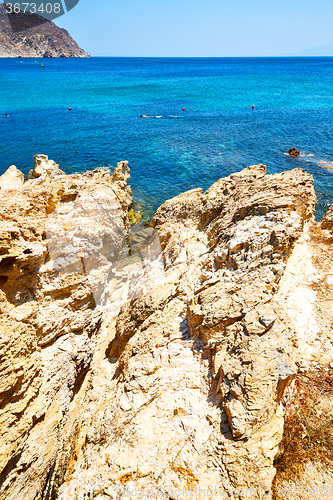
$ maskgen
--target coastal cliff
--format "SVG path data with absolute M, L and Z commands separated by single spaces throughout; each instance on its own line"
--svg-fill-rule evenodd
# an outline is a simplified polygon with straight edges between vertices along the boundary
M 23 58 L 27 57 L 36 58 L 45 57 L 56 58 L 81 58 L 90 57 L 90 54 L 81 49 L 65 29 L 61 29 L 52 22 L 34 14 L 28 13 L 14 14 L 19 18 L 20 28 L 26 26 L 25 31 L 13 32 L 4 4 L 0 2 L 0 58 L 14 58 L 18 57 Z
M 332 208 L 319 225 L 313 218 L 316 199 L 310 175 L 300 169 L 267 176 L 265 165 L 252 166 L 214 183 L 205 193 L 196 188 L 163 203 L 149 225 L 129 225 L 134 219 L 127 161 L 119 163 L 112 175 L 105 169 L 66 176 L 54 162 L 39 154 L 27 179 L 12 165 L 0 179 L 0 271 L 1 355 L 0 416 L 1 427 L 0 500 L 45 500 L 118 499 L 145 496 L 177 499 L 185 496 L 243 498 L 245 491 L 254 498 L 271 498 L 275 473 L 274 460 L 281 450 L 286 402 L 297 389 L 295 382 L 315 366 L 328 366 L 333 359 L 331 298 L 333 289 Z M 282 474 L 276 480 L 284 485 Z

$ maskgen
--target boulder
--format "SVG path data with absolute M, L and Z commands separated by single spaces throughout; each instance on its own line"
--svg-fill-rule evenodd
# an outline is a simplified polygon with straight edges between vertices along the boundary
M 300 151 L 295 147 L 291 147 L 293 148 L 289 149 L 288 154 L 293 157 L 298 157 L 300 153 Z

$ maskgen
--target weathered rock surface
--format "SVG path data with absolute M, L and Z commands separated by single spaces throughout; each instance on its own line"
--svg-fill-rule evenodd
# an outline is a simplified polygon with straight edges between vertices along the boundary
M 58 27 L 54 23 L 34 14 L 28 13 L 15 14 L 19 19 L 20 28 L 25 25 L 27 29 L 14 33 L 7 15 L 5 5 L 0 2 L 0 57 L 31 57 L 35 58 L 44 57 L 63 57 L 67 58 L 74 57 L 83 58 L 91 56 L 86 52 L 80 48 L 67 31 Z M 40 25 L 37 18 L 40 18 Z
M 294 303 L 303 303 L 304 316 L 310 317 L 314 312 L 313 323 L 314 333 L 308 340 L 317 342 L 316 352 L 320 351 L 317 361 L 321 364 L 314 363 L 315 369 L 320 369 L 323 379 L 326 369 L 329 374 L 327 376 L 331 381 L 333 372 L 333 357 L 332 352 L 333 330 L 333 237 L 328 222 L 332 216 L 332 206 L 320 223 L 311 225 L 307 245 L 309 254 L 307 260 L 302 263 L 303 269 L 304 283 L 306 283 L 305 274 L 312 286 L 300 286 L 298 292 L 294 293 Z M 329 464 L 332 460 L 332 447 L 324 434 L 318 441 L 316 434 L 312 435 L 313 430 L 307 429 L 308 423 L 304 418 L 304 411 L 301 411 L 301 421 L 305 421 L 305 428 L 303 436 L 311 436 L 312 448 L 304 461 L 298 461 L 297 474 L 291 474 L 288 463 L 278 471 L 274 484 L 277 498 L 287 498 L 293 500 L 300 500 L 304 498 L 333 498 L 333 473 L 332 468 Z M 307 401 L 309 397 L 308 392 L 305 393 L 305 407 L 312 406 L 310 415 L 314 420 L 318 420 L 318 426 L 331 425 L 333 420 L 333 406 L 332 389 L 329 396 L 325 390 L 325 384 L 318 386 L 318 394 L 313 405 L 311 399 Z M 304 394 L 296 383 L 300 381 L 295 378 L 284 397 L 289 414 L 295 412 L 294 399 L 300 400 Z M 327 453 L 326 461 L 322 462 L 319 458 L 321 454 L 317 451 L 322 449 L 322 442 L 327 442 L 331 451 Z M 310 372 L 305 379 L 310 385 L 313 377 Z M 305 359 L 309 356 L 305 351 L 303 355 Z M 295 441 L 294 436 L 288 436 L 288 443 L 292 437 Z M 283 445 L 280 451 L 284 450 Z
M 333 230 L 333 205 L 332 205 L 324 216 L 321 221 L 321 227 L 324 229 Z
M 106 278 L 101 274 L 106 265 L 112 266 L 103 255 L 103 250 L 116 253 L 123 245 L 122 236 L 110 230 L 114 221 L 110 217 L 110 211 L 114 208 L 124 234 L 128 231 L 127 211 L 131 202 L 130 190 L 124 179 L 113 180 L 107 170 L 100 169 L 80 175 L 60 175 L 58 166 L 43 155 L 35 156 L 34 179 L 23 184 L 23 175 L 13 166 L 1 177 L 0 218 L 0 360 L 0 423 L 1 454 L 0 463 L 0 498 L 44 498 L 47 477 L 64 445 L 65 433 L 64 429 L 76 396 L 89 368 L 96 345 L 96 338 L 101 322 L 101 312 L 96 306 L 95 284 Z M 88 250 L 83 247 L 83 235 L 79 241 L 80 245 L 69 252 L 71 241 L 67 240 L 63 250 L 60 240 L 67 227 L 59 227 L 54 239 L 50 233 L 55 222 L 68 222 L 76 202 L 87 217 L 73 222 L 72 233 L 88 228 L 90 241 L 96 245 L 84 262 Z M 90 279 L 88 265 L 96 253 L 99 258 L 97 270 L 100 274 Z M 69 258 L 76 255 L 80 249 L 79 262 L 74 258 L 71 262 L 76 268 L 69 273 L 67 267 Z M 129 175 L 126 161 L 117 165 L 128 181 Z M 102 193 L 105 199 L 97 199 L 97 209 L 88 205 Z M 62 263 L 49 258 L 62 251 Z M 14 189 L 9 189 L 9 178 L 14 178 Z M 97 253 L 96 241 L 104 243 Z M 88 215 L 93 215 L 93 225 Z M 103 212 L 106 203 L 107 215 Z
M 312 361 L 333 359 L 329 330 L 317 321 L 319 294 L 313 287 L 317 275 L 311 251 L 315 197 L 311 176 L 300 169 L 268 176 L 264 165 L 254 166 L 216 182 L 204 193 L 197 188 L 165 202 L 156 212 L 150 227 L 139 229 L 123 243 L 128 230 L 127 213 L 131 200 L 126 162 L 120 163 L 111 177 L 103 170 L 82 175 L 51 177 L 44 173 L 13 192 L 5 190 L 1 202 L 1 318 L 5 334 L 1 338 L 3 366 L 0 413 L 3 448 L 0 499 L 49 499 L 70 500 L 124 498 L 146 495 L 177 499 L 186 496 L 197 498 L 221 496 L 240 498 L 251 491 L 254 498 L 268 498 L 275 473 L 273 461 L 283 434 L 283 392 L 297 374 L 304 372 Z M 97 226 L 90 235 L 84 232 L 84 212 L 92 202 L 91 194 L 99 192 L 102 183 L 101 207 L 88 209 L 98 222 L 86 217 L 86 226 Z M 114 190 L 116 201 L 107 195 L 109 187 Z M 112 240 L 99 245 L 108 233 Z
M 23 173 L 19 171 L 16 167 L 16 166 L 13 165 L 8 168 L 6 172 L 0 176 L 0 189 L 13 189 L 22 187 L 24 182 L 24 177 Z
M 44 176 L 44 178 L 47 176 L 52 178 L 58 175 L 63 175 L 65 174 L 53 160 L 49 160 L 47 155 L 34 155 L 34 166 L 32 170 L 30 170 L 27 176 L 27 180 Z

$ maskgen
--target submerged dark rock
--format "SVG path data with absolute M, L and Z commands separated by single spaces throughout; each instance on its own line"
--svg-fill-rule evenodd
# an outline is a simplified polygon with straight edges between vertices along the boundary
M 295 157 L 299 156 L 300 152 L 296 147 L 291 147 L 293 148 L 289 149 L 288 154 L 293 157 Z

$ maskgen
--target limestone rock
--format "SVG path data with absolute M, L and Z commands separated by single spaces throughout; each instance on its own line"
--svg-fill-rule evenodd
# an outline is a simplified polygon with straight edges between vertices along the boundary
M 199 190 L 192 190 L 166 202 L 155 215 L 151 223 L 159 235 L 165 271 L 150 281 L 150 290 L 125 305 L 110 326 L 108 336 L 104 341 L 106 357 L 103 365 L 99 354 L 93 361 L 97 375 L 92 378 L 91 407 L 81 419 L 82 430 L 77 460 L 74 468 L 67 470 L 58 494 L 61 500 L 88 495 L 125 497 L 131 491 L 150 490 L 165 497 L 180 498 L 192 488 L 193 498 L 200 498 L 199 491 L 214 486 L 228 496 L 241 497 L 244 489 L 252 489 L 256 498 L 267 497 L 274 476 L 273 459 L 282 435 L 283 417 L 280 402 L 288 382 L 298 370 L 297 334 L 290 318 L 281 306 L 285 296 L 276 302 L 275 297 L 295 245 L 313 214 L 315 199 L 311 177 L 300 169 L 272 176 L 265 175 L 265 167 L 259 165 L 218 181 L 204 194 Z
M 128 183 L 130 177 L 128 165 L 128 161 L 119 162 L 112 175 L 112 181 L 117 183 L 122 189 L 124 191 L 126 203 L 127 205 L 131 206 L 132 202 L 132 192 L 130 187 Z
M 324 229 L 333 230 L 333 204 L 329 209 L 324 216 L 321 221 L 321 227 Z
M 131 203 L 127 162 L 120 162 L 112 177 L 103 169 L 80 175 L 33 178 L 16 195 L 1 198 L 1 309 L 4 326 L 2 396 L 9 414 L 0 412 L 2 440 L 6 444 L 2 465 L 0 500 L 40 500 L 44 499 L 73 500 L 158 496 L 176 499 L 189 495 L 194 499 L 218 496 L 236 499 L 244 497 L 270 498 L 275 469 L 273 463 L 283 433 L 283 396 L 292 379 L 325 353 L 326 359 L 333 359 L 328 329 L 319 323 L 316 306 L 329 305 L 313 287 L 318 273 L 312 260 L 315 196 L 310 175 L 300 169 L 268 176 L 264 165 L 253 166 L 214 183 L 205 193 L 196 188 L 165 202 L 157 211 L 148 227 L 129 229 L 127 212 Z M 90 216 L 83 225 L 85 209 Z
M 13 185 L 9 185 L 9 175 L 4 173 L 8 189 L 1 190 L 0 209 L 0 381 L 0 419 L 1 425 L 0 498 L 32 498 L 43 495 L 43 488 L 47 488 L 48 471 L 53 467 L 63 446 L 66 432 L 64 428 L 71 414 L 71 409 L 89 370 L 101 322 L 102 310 L 95 305 L 99 299 L 97 287 L 106 280 L 101 269 L 101 263 L 109 269 L 111 249 L 115 254 L 121 249 L 128 230 L 128 210 L 122 188 L 112 181 L 111 175 L 105 170 L 53 177 L 58 170 L 57 165 L 42 154 L 35 157 L 35 171 L 42 170 L 40 177 L 23 183 L 23 174 L 10 168 Z M 73 240 L 73 230 L 80 249 L 79 268 L 68 270 L 69 249 Z M 52 240 L 52 230 L 55 223 L 64 224 Z M 89 228 L 89 239 L 84 246 L 86 228 Z M 115 222 L 122 231 L 112 231 Z M 20 179 L 22 185 L 17 189 L 16 179 Z M 92 226 L 90 216 L 96 218 Z M 107 216 L 102 212 L 107 205 Z M 93 274 L 96 265 L 98 273 Z
M 23 186 L 24 181 L 24 177 L 23 173 L 19 171 L 16 167 L 16 166 L 13 165 L 8 168 L 6 172 L 0 176 L 0 189 L 4 190 L 5 189 L 17 189 Z
M 34 165 L 33 170 L 30 171 L 27 176 L 27 180 L 35 178 L 38 178 L 42 176 L 54 177 L 60 175 L 66 175 L 53 160 L 48 160 L 48 156 L 40 154 L 34 156 Z

